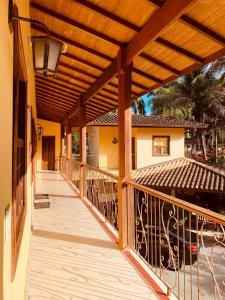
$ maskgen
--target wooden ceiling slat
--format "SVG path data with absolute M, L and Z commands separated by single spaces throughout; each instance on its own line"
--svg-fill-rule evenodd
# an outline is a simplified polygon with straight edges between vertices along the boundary
M 37 118 L 45 120 L 52 122 L 61 123 L 61 121 L 56 118 L 47 116 L 44 114 L 38 113 L 37 116 Z
M 104 71 L 104 68 L 100 66 L 98 66 L 98 65 L 83 59 L 75 55 L 68 53 L 62 53 L 62 56 L 64 56 L 80 63 L 88 66 L 94 69 L 98 70 L 102 72 Z
M 74 86 L 75 86 L 83 90 L 84 92 L 85 88 L 79 85 L 77 85 L 60 77 L 56 77 L 52 78 L 48 77 L 48 78 L 37 75 L 36 74 L 36 78 L 40 79 L 41 80 L 46 81 L 46 83 L 51 82 L 51 84 L 56 84 L 57 86 L 61 86 L 63 88 L 68 89 L 77 93 L 82 93 L 82 91 L 75 89 Z
M 190 27 L 194 30 L 202 34 L 210 39 L 223 46 L 225 45 L 225 38 L 215 32 L 204 26 L 198 22 L 188 16 L 184 15 L 182 17 L 181 15 L 180 21 L 186 25 Z
M 98 93 L 97 92 L 96 96 L 108 99 L 109 100 L 115 102 L 117 102 L 118 96 L 115 98 L 112 97 L 107 94 L 102 93 L 103 92 L 110 93 L 111 95 L 110 90 L 106 89 L 103 90 L 102 88 L 101 93 Z
M 73 89 L 73 91 L 65 86 L 61 85 L 58 83 L 48 81 L 44 80 L 46 81 L 41 80 L 38 78 L 36 78 L 36 84 L 40 84 L 41 85 L 46 86 L 53 89 L 57 91 L 63 92 L 65 94 L 69 94 L 76 97 L 78 96 L 79 97 L 81 93 L 82 92 L 78 91 L 78 89 L 76 93 Z
M 44 91 L 56 93 L 58 95 L 60 95 L 67 98 L 75 100 L 76 98 L 76 101 L 79 97 L 80 96 L 69 93 L 65 91 L 63 91 L 56 87 L 52 87 L 46 84 L 44 86 L 44 84 L 37 81 L 36 83 L 36 87 L 44 90 Z
M 72 108 L 70 107 L 74 105 L 74 103 L 68 103 L 60 102 L 56 100 L 53 98 L 52 97 L 50 102 L 49 100 L 50 98 L 42 93 L 38 92 L 39 93 L 36 93 L 37 98 L 41 99 L 43 102 L 44 104 L 44 102 L 48 104 L 51 104 L 55 106 L 56 104 L 56 106 L 65 107 L 67 109 Z
M 145 46 L 156 39 L 160 34 L 162 32 L 182 15 L 186 9 L 188 9 L 197 0 L 184 0 L 180 1 L 168 0 L 163 3 L 163 4 L 149 19 L 145 25 L 142 28 L 133 38 L 129 43 L 126 48 L 126 65 L 132 62 L 135 56 L 142 52 Z
M 73 46 L 81 49 L 89 53 L 97 56 L 108 61 L 113 61 L 113 58 L 103 53 L 88 47 L 88 46 L 81 44 L 75 41 L 60 35 L 52 31 L 50 31 L 50 36 L 63 42 L 67 44 L 69 44 Z M 34 24 L 32 24 L 31 27 L 40 32 L 45 33 L 45 30 L 41 28 Z
M 90 73 L 80 69 L 74 66 L 69 65 L 63 62 L 59 62 L 59 66 L 60 65 L 66 68 L 74 71 L 89 77 L 95 79 L 96 79 L 99 77 Z
M 100 101 L 108 103 L 114 106 L 114 105 L 118 103 L 115 99 L 111 100 L 106 96 L 97 94 L 97 95 L 94 96 L 93 99 L 96 99 Z
M 58 111 L 60 111 L 65 113 L 68 109 L 65 107 L 58 106 L 56 105 L 51 105 L 44 103 L 43 102 L 41 99 L 42 98 L 37 97 L 37 105 L 40 107 L 45 107 L 51 109 L 52 109 L 52 111 L 60 112 Z
M 32 8 L 37 10 L 41 12 L 57 19 L 71 26 L 73 26 L 94 36 L 110 43 L 116 45 L 120 47 L 122 46 L 122 43 L 113 38 L 106 35 L 101 32 L 97 31 L 92 28 L 85 25 L 67 17 L 54 11 L 40 5 L 36 3 L 32 2 L 30 5 Z
M 114 104 L 118 103 L 118 100 L 110 97 L 107 95 L 101 94 L 99 93 L 94 96 L 94 97 L 98 99 L 103 101 L 106 100 L 110 103 L 114 105 Z
M 115 105 L 109 104 L 108 103 L 104 101 L 104 102 L 99 100 L 94 97 L 92 99 L 92 103 L 93 103 L 97 106 L 105 108 L 109 108 L 108 109 L 115 107 L 113 106 Z M 115 104 L 116 106 L 116 103 Z
M 153 81 L 157 83 L 163 84 L 162 83 L 164 82 L 158 78 L 155 77 L 151 75 L 136 68 L 133 68 L 133 72 L 135 72 L 135 73 L 140 75 Z
M 65 115 L 63 112 L 59 112 L 59 111 L 53 113 L 52 109 L 49 109 L 44 107 L 40 109 L 42 110 L 41 111 L 42 113 L 46 113 L 46 111 L 48 115 L 55 116 L 61 119 L 62 119 L 66 116 Z M 40 111 L 38 108 L 38 112 Z
M 184 56 L 200 64 L 200 65 L 203 63 L 203 59 L 195 54 L 174 44 L 169 42 L 162 38 L 158 38 L 157 37 L 156 42 L 162 45 L 170 50 L 174 51 L 180 55 Z
M 71 74 L 61 70 L 58 70 L 57 73 L 60 74 L 61 74 L 70 78 L 76 80 L 85 84 L 89 86 L 93 84 L 92 83 L 91 81 L 87 81 L 87 80 Z
M 138 26 L 134 24 L 127 21 L 128 20 L 123 19 L 118 16 L 117 16 L 106 10 L 92 3 L 85 0 L 72 0 L 73 2 L 78 3 L 81 5 L 86 7 L 95 12 L 97 12 L 110 19 L 118 23 L 127 27 L 128 28 L 138 32 L 141 28 Z
M 88 89 L 83 86 L 77 83 L 69 81 L 65 79 L 64 75 L 63 74 L 63 78 L 58 76 L 54 79 L 64 83 L 73 86 L 71 87 L 75 87 L 78 88 L 82 90 L 82 93 L 86 91 Z
M 59 101 L 64 101 L 68 103 L 75 103 L 79 97 L 76 98 L 66 97 L 63 96 L 58 94 L 57 92 L 53 92 L 48 90 L 48 92 L 45 88 L 39 87 L 37 85 L 36 90 L 38 92 L 40 92 L 46 95 L 47 96 L 55 97 Z
M 36 90 L 36 94 L 42 96 L 49 98 L 52 102 L 54 100 L 58 102 L 62 102 L 62 99 L 54 95 L 49 94 L 41 90 Z M 77 102 L 73 101 L 68 101 L 70 100 L 66 101 L 64 99 L 63 103 L 66 105 L 70 105 L 73 104 L 73 105 Z
M 143 52 L 139 54 L 139 56 L 147 60 L 152 63 L 157 65 L 177 75 L 180 75 L 180 72 L 174 68 L 162 62 L 147 54 Z

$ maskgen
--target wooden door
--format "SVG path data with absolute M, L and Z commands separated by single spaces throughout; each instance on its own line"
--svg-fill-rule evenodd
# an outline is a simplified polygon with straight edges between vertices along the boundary
M 136 152 L 135 141 L 135 137 L 132 137 L 132 170 L 136 169 Z
M 43 136 L 42 139 L 42 169 L 45 170 L 55 170 L 55 137 L 53 136 Z

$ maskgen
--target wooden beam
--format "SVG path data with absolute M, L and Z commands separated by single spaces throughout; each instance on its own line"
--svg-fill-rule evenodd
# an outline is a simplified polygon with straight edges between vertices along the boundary
M 77 89 L 75 93 L 75 91 L 70 89 L 70 88 L 55 82 L 39 80 L 41 79 L 37 78 L 35 80 L 36 84 L 41 85 L 44 87 L 46 86 L 47 87 L 56 90 L 54 91 L 59 91 L 65 94 L 69 94 L 76 97 L 78 96 L 79 97 L 81 93 L 82 92 L 78 90 Z
M 170 72 L 180 76 L 180 71 L 179 71 L 172 67 L 166 64 L 161 61 L 160 61 L 149 55 L 143 52 L 139 54 L 139 56 L 160 67 Z
M 133 68 L 133 72 L 141 76 L 151 80 L 151 81 L 155 81 L 154 82 L 162 84 L 164 82 L 158 78 L 157 78 L 154 76 L 147 73 L 136 68 Z
M 84 103 L 87 103 L 90 98 L 91 98 L 105 85 L 116 75 L 117 71 L 117 59 L 115 59 L 110 65 L 96 81 L 90 87 L 84 95 Z
M 184 16 L 181 16 L 180 21 L 184 24 L 193 29 L 193 30 L 198 32 L 217 43 L 224 47 L 225 43 L 225 38 L 208 28 L 203 25 L 190 17 L 186 15 L 182 15 Z
M 69 53 L 62 53 L 61 55 L 68 58 L 73 59 L 71 60 L 76 61 L 87 66 L 100 71 L 102 72 L 106 69 L 92 62 L 86 60 L 73 54 Z
M 147 22 L 143 27 L 128 44 L 125 49 L 126 55 L 125 54 L 126 60 L 125 64 L 129 66 L 129 63 L 133 61 L 133 58 L 143 51 L 143 48 L 152 41 L 153 41 L 184 13 L 183 12 L 192 5 L 196 0 L 185 0 L 181 1 L 177 0 L 167 0 L 160 9 L 159 9 L 151 16 Z M 117 74 L 117 59 L 114 59 L 112 63 L 109 66 L 95 82 L 96 83 L 92 84 L 84 95 L 84 103 L 86 103 L 105 85 Z
M 88 9 L 98 13 L 122 25 L 127 27 L 128 28 L 138 32 L 141 28 L 138 26 L 116 15 L 115 15 L 108 11 L 92 3 L 85 0 L 72 0 L 73 2 L 78 3 L 83 6 L 88 8 Z
M 30 4 L 31 8 L 32 8 L 47 15 L 63 22 L 69 25 L 77 28 L 93 36 L 101 39 L 107 42 L 120 47 L 122 44 L 121 42 L 103 33 L 85 25 L 81 23 L 80 23 L 74 19 L 70 19 L 70 18 L 58 13 L 55 11 L 51 10 L 36 3 L 33 2 Z
M 75 41 L 60 35 L 52 31 L 50 31 L 50 36 L 56 39 L 60 40 L 65 43 L 71 45 L 87 52 L 97 56 L 108 61 L 113 61 L 113 58 L 103 53 L 88 47 L 88 46 L 81 44 Z M 36 30 L 43 33 L 46 33 L 45 30 L 34 24 L 32 24 L 31 27 Z
M 137 33 L 129 43 L 126 48 L 126 63 L 128 64 L 133 61 L 134 57 L 141 53 L 145 47 L 147 45 L 151 42 L 155 40 L 161 34 L 184 13 L 184 11 L 190 7 L 197 0 L 181 0 L 183 1 L 175 0 L 166 0 L 163 4 L 149 19 L 143 27 L 138 34 Z
M 162 38 L 158 38 L 157 37 L 156 42 L 162 45 L 170 50 L 171 50 L 183 56 L 196 62 L 200 65 L 203 63 L 203 59 L 200 57 L 183 48 L 180 47 Z
M 126 49 L 122 48 L 118 55 L 118 68 L 119 90 L 119 103 L 118 110 L 119 114 L 118 119 L 119 119 L 118 134 L 119 142 L 118 146 L 119 164 L 118 189 L 118 207 L 119 229 L 119 249 L 124 249 L 128 244 L 128 219 L 129 199 L 127 199 L 126 188 L 124 185 L 124 181 L 129 179 L 132 174 L 132 168 L 131 159 L 132 155 L 131 148 L 132 128 L 131 119 L 131 88 L 132 64 L 126 65 Z

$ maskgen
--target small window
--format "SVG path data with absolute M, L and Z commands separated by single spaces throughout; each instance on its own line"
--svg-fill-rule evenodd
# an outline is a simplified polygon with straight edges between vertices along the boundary
M 166 156 L 170 155 L 170 137 L 168 136 L 153 136 L 153 156 Z

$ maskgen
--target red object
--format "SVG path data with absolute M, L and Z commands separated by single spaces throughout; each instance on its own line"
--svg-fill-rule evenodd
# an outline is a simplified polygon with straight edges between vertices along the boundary
M 196 245 L 190 244 L 188 247 L 188 248 L 192 254 L 197 254 L 198 253 L 198 249 Z

